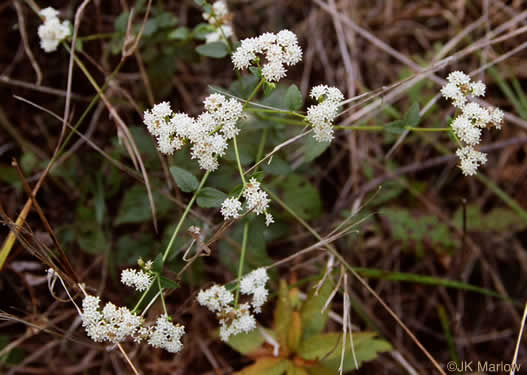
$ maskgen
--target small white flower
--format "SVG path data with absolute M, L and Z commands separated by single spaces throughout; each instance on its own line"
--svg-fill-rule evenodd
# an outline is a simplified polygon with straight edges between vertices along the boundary
M 274 219 L 272 215 L 273 214 L 271 214 L 267 212 L 265 214 L 265 225 L 268 226 L 273 223 L 274 223 Z
M 244 332 L 246 333 L 251 331 L 256 328 L 256 321 L 254 317 L 250 312 L 250 306 L 247 304 L 240 304 L 237 309 L 230 307 L 226 308 L 224 312 L 224 317 L 220 319 L 220 336 L 223 341 L 227 342 L 230 336 Z
M 470 77 L 464 73 L 460 71 L 453 71 L 455 72 L 451 72 L 448 76 L 446 80 L 457 85 L 468 85 L 470 82 Z
M 40 15 L 44 17 L 44 23 L 38 27 L 38 34 L 40 41 L 41 48 L 46 52 L 52 52 L 56 50 L 61 41 L 70 35 L 70 25 L 69 21 L 65 21 L 61 22 L 58 18 L 58 11 L 50 7 L 40 10 Z
M 248 295 L 252 295 L 253 297 L 251 304 L 253 307 L 255 312 L 258 313 L 261 311 L 261 306 L 267 301 L 268 293 L 266 288 L 266 284 L 269 279 L 266 269 L 262 267 L 255 270 L 243 277 L 240 283 L 240 293 Z
M 473 125 L 470 119 L 465 116 L 461 115 L 456 117 L 452 123 L 451 126 L 454 133 L 459 139 L 466 143 L 470 145 L 475 145 L 479 143 L 481 135 L 481 130 Z
M 102 342 L 107 341 L 115 343 L 121 342 L 130 337 L 134 337 L 139 330 L 144 321 L 143 318 L 133 313 L 125 307 L 117 307 L 109 301 L 100 313 L 99 309 L 100 299 L 94 296 L 89 295 L 83 298 L 82 324 L 85 328 L 87 334 L 94 342 Z
M 125 286 L 134 287 L 138 291 L 142 292 L 148 289 L 152 283 L 153 279 L 151 275 L 140 270 L 138 271 L 134 269 L 124 269 L 121 274 L 121 281 Z
M 224 39 L 229 38 L 233 35 L 233 30 L 231 26 L 227 25 L 224 25 L 217 28 L 216 31 L 210 32 L 212 33 L 207 34 L 206 39 L 206 43 L 211 43 L 219 41 L 221 41 L 225 43 L 228 43 L 228 41 Z
M 206 290 L 201 290 L 198 295 L 197 300 L 200 305 L 207 307 L 210 311 L 214 312 L 218 312 L 224 310 L 234 299 L 234 295 L 223 286 L 214 285 Z
M 264 213 L 268 209 L 270 201 L 266 192 L 260 189 L 260 184 L 255 178 L 251 178 L 249 182 L 244 190 L 242 194 L 246 200 L 249 210 L 251 210 L 257 215 Z
M 334 87 L 329 87 L 325 85 L 320 85 L 312 88 L 311 93 L 311 97 L 319 101 L 319 104 L 310 106 L 307 112 L 306 121 L 313 127 L 314 137 L 318 142 L 331 142 L 334 134 L 333 123 L 337 115 L 340 104 L 344 98 L 344 96 L 340 90 Z
M 498 129 L 501 129 L 501 124 L 503 121 L 504 116 L 504 112 L 501 109 L 497 108 L 493 108 L 490 112 L 491 119 L 491 123 Z
M 221 211 L 220 211 L 226 221 L 230 218 L 235 219 L 239 217 L 242 206 L 241 202 L 236 198 L 232 197 L 229 197 L 224 200 L 221 207 Z
M 296 35 L 288 30 L 282 30 L 277 34 L 269 33 L 265 33 L 256 38 L 250 38 L 242 40 L 240 45 L 232 55 L 232 59 L 235 69 L 240 70 L 245 69 L 252 65 L 256 59 L 258 54 L 264 54 L 266 62 L 262 66 L 262 74 L 268 82 L 277 82 L 286 76 L 286 70 L 284 65 L 291 66 L 296 64 L 302 60 L 302 50 L 298 43 Z
M 485 94 L 486 86 L 482 81 L 478 81 L 470 84 L 471 95 L 475 97 L 483 97 Z
M 219 22 L 230 13 L 227 6 L 225 2 L 221 0 L 220 0 L 213 3 L 212 8 L 214 16 L 206 12 L 202 13 L 203 18 L 209 22 L 211 24 L 215 24 Z
M 43 17 L 44 17 L 45 21 L 56 18 L 58 18 L 59 13 L 60 12 L 55 9 L 51 7 L 47 7 L 47 8 L 40 10 L 39 14 Z
M 477 173 L 478 166 L 486 164 L 487 159 L 486 154 L 475 150 L 472 147 L 468 146 L 457 150 L 456 154 L 460 159 L 460 166 L 462 173 L 466 176 L 471 176 Z
M 162 348 L 172 353 L 178 353 L 183 347 L 181 339 L 185 332 L 184 326 L 178 324 L 174 325 L 169 319 L 168 315 L 161 315 L 157 320 L 155 325 L 152 329 L 148 343 L 153 347 Z

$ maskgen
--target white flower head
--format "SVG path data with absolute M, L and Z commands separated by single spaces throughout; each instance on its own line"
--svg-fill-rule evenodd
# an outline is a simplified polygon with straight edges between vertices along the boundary
M 265 225 L 268 226 L 273 223 L 274 223 L 274 219 L 271 213 L 267 212 L 265 212 Z
M 250 306 L 247 304 L 242 304 L 236 309 L 229 307 L 223 312 L 223 316 L 220 319 L 220 336 L 223 341 L 227 342 L 230 336 L 244 332 L 245 333 L 249 332 L 256 328 L 256 321 L 250 310 Z
M 256 38 L 250 38 L 242 40 L 240 45 L 232 55 L 232 59 L 235 69 L 239 70 L 246 69 L 251 66 L 259 54 L 263 54 L 266 61 L 262 66 L 262 74 L 268 82 L 277 82 L 286 76 L 286 70 L 284 65 L 291 66 L 296 64 L 302 60 L 302 50 L 294 33 L 288 30 L 283 30 L 276 34 L 270 33 L 265 33 Z
M 265 268 L 261 267 L 244 276 L 240 282 L 240 293 L 248 295 L 252 295 L 253 297 L 251 304 L 253 307 L 256 313 L 259 313 L 263 304 L 267 301 L 268 293 L 266 288 L 266 284 L 269 279 L 269 277 Z
M 497 129 L 501 129 L 501 125 L 503 121 L 504 116 L 504 112 L 500 109 L 498 108 L 493 108 L 490 110 L 491 122 L 496 128 Z
M 61 22 L 58 17 L 58 11 L 50 7 L 40 10 L 40 15 L 44 17 L 44 23 L 38 27 L 38 34 L 40 41 L 41 48 L 48 53 L 56 50 L 60 42 L 70 35 L 70 25 L 69 21 L 65 21 Z
M 267 193 L 260 188 L 260 183 L 254 178 L 250 178 L 249 182 L 243 191 L 242 195 L 246 200 L 249 210 L 253 211 L 257 216 L 266 212 L 269 206 L 270 200 Z
M 230 218 L 235 219 L 236 219 L 240 216 L 240 212 L 242 209 L 242 205 L 240 201 L 236 198 L 232 197 L 229 197 L 224 200 L 221 206 L 221 213 L 226 221 Z
M 82 320 L 82 324 L 85 328 L 87 334 L 94 342 L 102 342 L 107 341 L 115 343 L 121 342 L 129 337 L 133 337 L 137 333 L 144 321 L 143 318 L 133 313 L 127 307 L 117 307 L 109 301 L 100 312 L 99 308 L 100 301 L 99 297 L 88 295 L 82 301 L 83 310 L 81 316 Z
M 201 290 L 198 295 L 197 300 L 199 304 L 203 306 L 208 308 L 211 312 L 217 312 L 221 311 L 227 307 L 234 299 L 234 295 L 223 286 L 218 285 L 214 285 L 206 290 Z
M 233 31 L 232 26 L 228 25 L 224 25 L 220 26 L 214 31 L 206 35 L 206 43 L 211 43 L 220 41 L 226 43 L 228 42 L 224 38 L 229 38 L 233 35 Z
M 314 137 L 318 142 L 331 142 L 334 134 L 333 123 L 338 114 L 339 108 L 344 98 L 344 96 L 341 91 L 337 88 L 324 85 L 319 85 L 312 88 L 311 93 L 311 97 L 320 102 L 319 104 L 310 106 L 307 112 L 306 121 L 313 127 Z
M 155 325 L 152 329 L 148 343 L 153 347 L 162 348 L 172 353 L 180 352 L 183 347 L 181 340 L 182 336 L 185 334 L 185 330 L 184 326 L 178 324 L 174 325 L 169 319 L 168 315 L 161 315 L 157 320 Z
M 205 12 L 202 14 L 203 18 L 211 24 L 213 24 L 222 23 L 223 19 L 229 14 L 229 10 L 225 2 L 226 1 L 221 0 L 217 1 L 212 4 L 212 8 L 213 14 L 208 14 L 210 13 Z
M 460 166 L 462 173 L 466 176 L 471 176 L 477 173 L 478 166 L 486 164 L 487 159 L 486 154 L 475 150 L 472 147 L 468 146 L 457 150 L 456 153 L 460 160 Z
M 138 291 L 142 292 L 148 289 L 152 283 L 153 279 L 151 275 L 141 270 L 138 271 L 134 269 L 124 269 L 121 274 L 121 281 L 124 285 L 135 288 Z
M 44 19 L 46 21 L 51 19 L 58 18 L 59 13 L 60 12 L 55 9 L 51 7 L 46 7 L 48 8 L 41 9 L 39 13 Z

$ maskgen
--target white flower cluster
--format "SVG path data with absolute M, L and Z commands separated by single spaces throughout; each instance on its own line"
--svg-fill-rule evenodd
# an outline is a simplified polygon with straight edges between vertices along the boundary
M 291 66 L 296 64 L 302 60 L 302 50 L 298 43 L 296 35 L 292 32 L 288 30 L 283 30 L 276 34 L 272 33 L 265 33 L 257 37 L 242 40 L 240 45 L 232 55 L 232 61 L 235 68 L 239 70 L 246 69 L 252 65 L 257 59 L 257 54 L 265 54 L 266 63 L 262 67 L 262 76 L 269 82 L 277 82 L 287 74 L 284 65 Z
M 314 138 L 319 142 L 331 142 L 334 134 L 333 123 L 338 113 L 339 107 L 344 99 L 344 96 L 341 91 L 337 88 L 324 85 L 319 85 L 312 88 L 311 93 L 311 97 L 319 102 L 319 104 L 310 106 L 307 112 L 306 121 L 313 126 Z
M 164 349 L 172 353 L 178 353 L 183 347 L 181 339 L 185 332 L 184 326 L 178 324 L 174 325 L 165 313 L 158 318 L 154 327 L 150 327 L 150 338 L 148 342 L 151 346 Z
M 38 34 L 40 41 L 41 48 L 46 52 L 52 52 L 56 50 L 61 41 L 70 35 L 70 24 L 68 20 L 61 22 L 58 18 L 58 11 L 51 7 L 44 8 L 39 13 L 44 19 L 44 23 L 38 27 Z
M 251 305 L 255 313 L 260 313 L 262 305 L 266 302 L 269 293 L 265 287 L 268 277 L 265 269 L 261 268 L 248 274 L 241 280 L 240 287 L 240 293 L 253 296 L 252 302 L 240 304 L 236 309 L 231 304 L 234 300 L 234 295 L 223 286 L 215 285 L 208 289 L 200 291 L 197 298 L 198 303 L 216 314 L 220 324 L 220 336 L 223 341 L 228 341 L 229 337 L 243 332 L 247 333 L 256 328 L 256 321 L 251 311 Z
M 124 285 L 135 288 L 137 291 L 142 292 L 148 289 L 152 283 L 153 279 L 152 275 L 141 270 L 138 271 L 134 269 L 124 269 L 121 274 L 121 281 Z
M 504 114 L 499 108 L 484 108 L 477 103 L 469 101 L 468 96 L 478 97 L 484 96 L 486 87 L 482 81 L 472 82 L 469 76 L 460 71 L 456 71 L 449 74 L 447 78 L 447 83 L 441 90 L 442 95 L 447 99 L 451 100 L 453 105 L 460 110 L 460 114 L 452 121 L 451 126 L 453 132 L 460 141 L 464 144 L 462 148 L 458 149 L 456 153 L 460 160 L 460 167 L 464 175 L 469 176 L 474 175 L 477 171 L 478 167 L 486 163 L 487 159 L 485 154 L 474 149 L 474 147 L 481 142 L 482 129 L 492 126 L 500 130 Z
M 88 336 L 95 342 L 103 342 L 107 341 L 116 344 L 122 342 L 128 338 L 132 338 L 135 342 L 140 343 L 143 339 L 148 339 L 148 343 L 154 347 L 162 348 L 170 352 L 175 353 L 181 350 L 183 346 L 181 342 L 181 337 L 185 334 L 184 326 L 171 324 L 167 315 L 163 315 L 158 318 L 155 326 L 148 327 L 144 325 L 144 319 L 132 312 L 126 307 L 118 307 L 109 302 L 100 311 L 100 298 L 95 296 L 87 295 L 82 302 L 83 309 L 81 317 L 83 326 Z
M 244 189 L 242 195 L 245 199 L 249 211 L 253 211 L 256 215 L 265 214 L 266 225 L 268 226 L 274 222 L 274 218 L 268 211 L 270 200 L 267 193 L 261 189 L 260 184 L 255 178 L 251 178 Z M 228 197 L 223 202 L 220 211 L 226 221 L 230 218 L 236 219 L 240 216 L 240 212 L 242 209 L 242 204 L 239 199 L 232 197 Z
M 144 122 L 149 132 L 156 137 L 159 151 L 165 154 L 172 154 L 176 150 L 181 149 L 186 142 L 192 143 L 191 154 L 192 159 L 197 159 L 201 168 L 210 171 L 216 170 L 219 165 L 217 158 L 223 156 L 228 146 L 227 141 L 239 133 L 239 129 L 236 125 L 243 111 L 241 103 L 235 99 L 228 99 L 224 96 L 219 94 L 212 94 L 204 100 L 205 111 L 195 119 L 184 113 L 173 113 L 168 102 L 163 102 L 154 106 L 151 110 L 144 111 Z
M 221 0 L 215 2 L 212 6 L 212 15 L 206 12 L 202 14 L 203 18 L 211 24 L 215 26 L 216 30 L 208 34 L 206 38 L 206 43 L 210 43 L 219 41 L 228 42 L 224 39 L 233 36 L 233 30 L 231 24 L 229 11 L 225 2 Z
M 93 341 L 98 342 L 111 341 L 109 342 L 118 343 L 123 341 L 128 337 L 132 337 L 136 335 L 140 327 L 144 322 L 143 318 L 133 313 L 125 307 L 118 307 L 110 302 L 107 303 L 101 312 L 99 308 L 100 301 L 99 297 L 88 295 L 83 300 L 82 323 L 86 330 L 87 334 Z
M 268 291 L 265 286 L 269 278 L 265 269 L 266 268 L 258 268 L 245 276 L 240 283 L 240 290 L 242 294 L 251 295 L 253 296 L 251 304 L 255 312 L 257 313 L 261 312 L 261 306 L 267 301 L 268 295 Z

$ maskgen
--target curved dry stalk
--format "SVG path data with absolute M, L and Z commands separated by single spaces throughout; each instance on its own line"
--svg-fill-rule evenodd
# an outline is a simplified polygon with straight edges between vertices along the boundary
M 28 40 L 23 12 L 22 6 L 20 4 L 20 0 L 15 0 L 14 5 L 17 15 L 19 25 L 19 29 L 25 51 L 30 61 L 34 71 L 35 71 L 36 77 L 35 85 L 40 86 L 42 79 L 42 72 L 37 62 L 29 45 Z

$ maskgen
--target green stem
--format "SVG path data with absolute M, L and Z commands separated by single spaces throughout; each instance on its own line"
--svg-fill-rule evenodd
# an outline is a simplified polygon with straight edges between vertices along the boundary
M 307 116 L 305 116 L 299 113 L 293 111 L 277 109 L 253 107 L 255 106 L 245 109 L 249 112 L 264 113 L 270 113 L 285 114 L 298 117 L 303 119 Z
M 244 265 L 244 261 L 246 249 L 248 233 L 249 225 L 249 223 L 245 221 L 243 235 L 241 252 L 238 273 L 236 291 L 235 299 L 234 304 L 234 308 L 237 308 L 240 290 L 240 284 L 242 276 Z
M 173 245 L 175 239 L 181 228 L 183 223 L 191 208 L 198 195 L 206 181 L 211 171 L 207 171 L 204 176 L 203 176 L 197 189 L 194 193 L 190 201 L 187 205 L 173 233 L 168 245 L 163 254 L 162 262 L 164 265 Z
M 164 312 L 166 313 L 164 314 L 168 316 L 168 314 L 164 298 L 163 293 L 163 289 L 161 283 L 161 281 L 159 275 L 156 276 L 156 277 L 159 288 L 161 300 Z
M 242 181 L 244 188 L 246 185 L 246 183 L 243 170 L 240 159 L 236 136 L 234 136 L 233 141 L 235 153 L 237 164 Z
M 262 78 L 259 82 L 255 88 L 249 96 L 245 103 L 243 107 L 243 110 L 245 110 L 250 102 L 256 95 L 258 91 L 261 87 L 263 84 L 265 80 Z
M 144 299 L 148 293 L 151 289 L 154 284 L 155 280 L 147 289 L 147 290 L 144 291 L 139 300 L 136 304 L 132 310 L 132 313 L 136 313 Z
M 269 128 L 264 128 L 260 141 L 256 157 L 256 163 L 258 163 L 261 159 L 263 155 L 264 150 Z M 255 170 L 256 171 L 258 170 L 258 166 Z
M 104 33 L 94 34 L 83 37 L 77 37 L 77 40 L 85 41 L 89 41 L 101 39 L 111 38 L 119 34 L 116 32 L 112 33 Z
M 406 126 L 405 129 L 416 132 L 447 132 L 451 131 L 451 128 L 450 127 L 444 128 L 419 128 Z
M 347 126 L 341 125 L 337 125 L 333 127 L 336 129 L 346 129 L 351 130 L 370 131 L 384 131 L 386 128 L 383 126 L 365 126 L 355 125 Z

